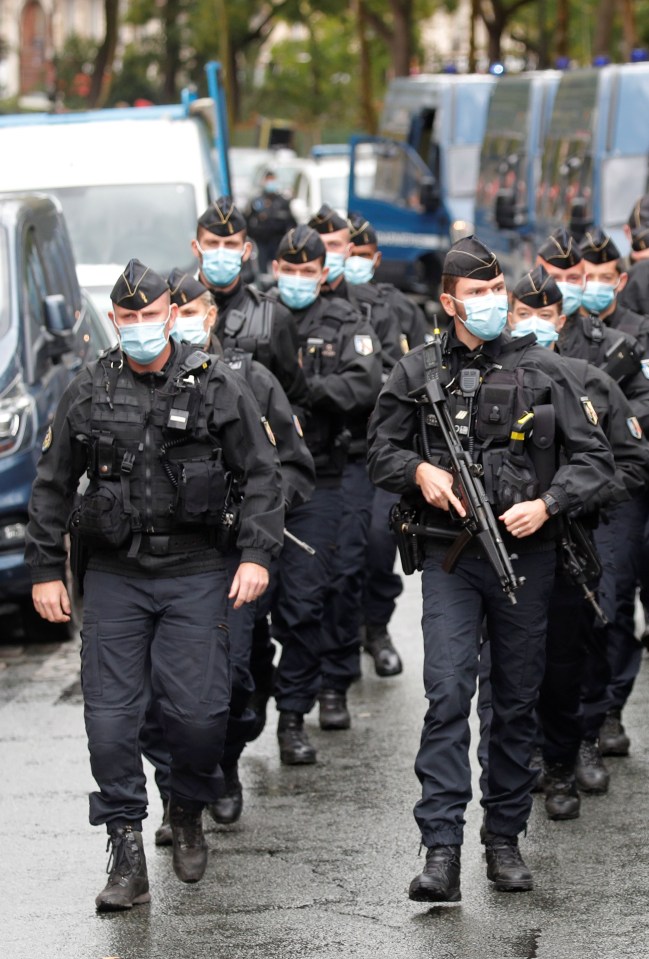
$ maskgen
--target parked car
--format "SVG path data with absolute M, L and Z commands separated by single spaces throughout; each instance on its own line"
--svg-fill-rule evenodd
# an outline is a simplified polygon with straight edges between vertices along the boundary
M 26 635 L 32 638 L 52 641 L 68 638 L 79 623 L 52 625 L 36 615 L 31 602 L 31 579 L 23 558 L 28 503 L 44 438 L 65 388 L 83 364 L 114 343 L 114 333 L 107 319 L 103 319 L 78 284 L 72 249 L 61 206 L 55 198 L 36 194 L 0 194 L 0 615 L 20 610 Z
M 347 216 L 350 167 L 350 155 L 333 154 L 303 161 L 293 183 L 291 206 L 293 215 L 298 223 L 306 223 L 322 204 L 326 203 L 343 216 Z M 356 162 L 356 175 L 358 189 L 363 192 L 373 180 L 376 164 L 375 156 L 363 156 L 362 151 Z

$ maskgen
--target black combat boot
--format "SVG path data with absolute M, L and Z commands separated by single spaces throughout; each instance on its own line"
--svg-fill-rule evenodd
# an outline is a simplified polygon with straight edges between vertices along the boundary
M 393 645 L 386 625 L 366 625 L 365 630 L 365 638 L 363 642 L 363 648 L 373 658 L 376 674 L 381 677 L 387 677 L 400 674 L 403 668 L 401 659 Z
M 107 869 L 108 879 L 106 886 L 95 899 L 97 911 L 115 911 L 131 909 L 133 905 L 145 903 L 150 901 L 149 885 L 141 832 L 132 830 L 131 825 L 110 830 L 107 846 L 110 853 Z
M 294 711 L 280 711 L 277 733 L 280 749 L 280 761 L 284 764 L 293 765 L 312 764 L 317 761 L 316 751 L 310 742 L 303 724 L 303 715 Z
M 173 841 L 171 827 L 169 817 L 169 800 L 163 798 L 163 818 L 161 823 L 155 833 L 155 842 L 156 846 L 171 846 Z
M 346 693 L 331 689 L 322 689 L 318 695 L 319 705 L 319 722 L 321 730 L 340 730 L 349 729 L 351 725 L 351 718 L 346 701 Z
M 609 783 L 610 775 L 608 770 L 603 762 L 597 741 L 585 740 L 580 744 L 576 767 L 576 778 L 579 788 L 584 792 L 594 794 L 603 794 L 607 792 Z
M 203 833 L 202 822 L 202 810 L 190 809 L 184 807 L 171 797 L 169 807 L 169 813 L 172 832 L 173 846 L 173 868 L 178 878 L 185 883 L 193 883 L 199 881 L 203 876 L 207 865 L 208 855 L 208 847 Z
M 545 808 L 549 819 L 555 821 L 577 819 L 580 813 L 580 800 L 575 777 L 575 768 L 572 764 L 548 763 L 545 768 L 544 780 Z
M 617 709 L 607 712 L 599 734 L 599 748 L 601 756 L 628 756 L 630 745 L 630 740 L 621 721 L 621 709 Z
M 487 865 L 487 878 L 495 884 L 496 889 L 503 891 L 530 891 L 533 887 L 533 878 L 522 857 L 519 850 L 517 837 L 499 835 L 488 833 L 485 840 L 485 846 Z
M 230 824 L 236 822 L 242 814 L 243 802 L 242 789 L 238 774 L 238 767 L 235 762 L 234 766 L 222 768 L 224 780 L 224 791 L 222 796 L 215 802 L 208 805 L 208 812 L 217 824 Z
M 461 845 L 437 845 L 429 848 L 426 857 L 426 863 L 422 873 L 413 879 L 409 888 L 409 899 L 416 901 L 439 902 L 457 902 L 461 900 L 460 883 L 460 861 Z

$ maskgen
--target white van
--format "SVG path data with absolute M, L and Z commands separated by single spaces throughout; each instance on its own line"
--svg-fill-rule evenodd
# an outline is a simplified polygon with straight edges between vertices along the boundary
M 1 186 L 3 191 L 36 191 L 54 194 L 62 204 L 73 245 L 80 284 L 88 290 L 102 313 L 110 308 L 108 295 L 120 271 L 130 258 L 135 256 L 165 276 L 174 267 L 192 270 L 196 267 L 190 244 L 195 235 L 197 218 L 215 197 L 227 191 L 227 173 L 222 176 L 204 111 L 213 101 L 196 100 L 176 105 L 94 111 L 56 115 L 21 115 L 0 117 Z

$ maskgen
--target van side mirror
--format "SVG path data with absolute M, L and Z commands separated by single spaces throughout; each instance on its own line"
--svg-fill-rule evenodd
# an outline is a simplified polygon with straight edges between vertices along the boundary
M 495 219 L 499 228 L 504 229 L 514 229 L 520 226 L 524 223 L 524 218 L 518 209 L 513 191 L 507 190 L 502 190 L 497 194 L 495 202 Z
M 436 179 L 432 178 L 426 178 L 421 182 L 419 201 L 422 208 L 428 213 L 432 213 L 436 211 L 440 204 L 440 194 Z
M 52 294 L 45 297 L 43 301 L 45 327 L 48 333 L 47 354 L 53 359 L 59 357 L 72 349 L 72 333 L 75 323 L 75 315 L 62 294 Z

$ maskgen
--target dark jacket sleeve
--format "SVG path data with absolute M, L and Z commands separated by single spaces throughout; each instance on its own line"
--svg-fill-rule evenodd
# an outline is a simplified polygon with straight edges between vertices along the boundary
M 631 407 L 622 391 L 615 381 L 601 370 L 589 364 L 586 384 L 588 392 L 600 417 L 600 422 L 613 451 L 616 470 L 614 478 L 600 489 L 588 504 L 589 509 L 615 505 L 626 500 L 642 491 L 649 482 L 649 443 L 643 434 Z
M 412 349 L 424 343 L 427 330 L 427 325 L 422 308 L 399 289 L 394 288 L 393 303 L 399 322 L 401 332 L 405 337 L 407 349 Z
M 408 493 L 416 490 L 415 473 L 418 466 L 424 461 L 414 448 L 418 419 L 415 401 L 407 396 L 413 386 L 406 367 L 412 366 L 412 356 L 399 361 L 382 390 L 370 419 L 368 433 L 368 464 L 370 478 L 374 484 L 395 493 Z M 421 369 L 423 381 L 423 360 Z
M 361 320 L 350 320 L 342 323 L 339 338 L 340 361 L 333 373 L 314 375 L 309 382 L 309 392 L 312 408 L 350 414 L 371 410 L 380 391 L 382 378 L 381 348 L 377 336 L 369 323 Z M 371 353 L 364 352 L 364 346 L 371 342 Z
M 263 424 L 261 412 L 250 387 L 243 379 L 222 363 L 215 365 L 208 398 L 208 428 L 222 447 L 225 463 L 238 475 L 244 495 L 239 536 L 237 542 L 242 562 L 253 562 L 268 568 L 271 556 L 279 555 L 283 544 L 284 504 L 279 460 L 276 450 Z
M 75 378 L 65 391 L 58 405 L 52 426 L 50 446 L 41 454 L 37 467 L 37 474 L 33 486 L 28 510 L 29 518 L 26 533 L 25 561 L 31 569 L 32 581 L 36 583 L 57 580 L 65 581 L 67 550 L 65 539 L 67 524 L 79 480 L 86 467 L 86 449 L 77 439 L 78 431 L 75 426 L 79 406 L 86 400 L 89 408 L 92 380 L 87 368 Z
M 299 351 L 300 343 L 296 325 L 292 314 L 276 300 L 274 307 L 272 335 L 273 355 L 271 366 L 271 371 L 278 379 L 297 415 L 303 417 L 308 408 L 309 400 L 309 391 L 304 372 L 299 361 Z
M 638 372 L 624 380 L 622 386 L 623 391 L 632 409 L 633 413 L 638 419 L 644 431 L 649 431 L 649 379 L 645 376 L 643 370 Z
M 261 409 L 271 426 L 276 441 L 278 454 L 280 459 L 284 499 L 287 509 L 309 500 L 315 487 L 315 470 L 312 457 L 303 438 L 301 425 L 276 377 L 260 363 L 253 362 L 251 368 L 251 385 Z

